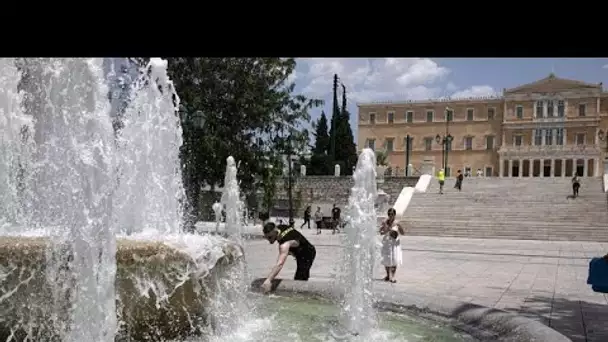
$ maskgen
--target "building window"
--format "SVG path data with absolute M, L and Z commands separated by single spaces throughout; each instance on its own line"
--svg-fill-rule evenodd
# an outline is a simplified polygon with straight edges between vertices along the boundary
M 558 105 L 557 114 L 558 117 L 564 117 L 565 115 L 565 104 L 563 100 L 559 100 L 561 101 L 558 101 Z
M 551 129 L 546 129 L 545 132 L 545 145 L 552 145 L 553 135 L 553 130 Z
M 474 119 L 474 110 L 472 109 L 467 109 L 467 121 L 473 121 Z
M 564 143 L 564 132 L 563 128 L 558 128 L 557 130 L 556 128 L 555 144 L 558 145 L 563 145 Z
M 394 148 L 394 138 L 387 138 L 386 141 L 386 151 L 389 152 L 393 152 Z
M 539 118 L 540 118 L 544 117 L 543 108 L 543 102 L 541 101 L 537 101 L 535 106 L 536 110 L 535 116 Z
M 516 107 L 516 115 L 517 119 L 522 119 L 523 117 L 523 106 L 519 105 L 517 106 Z
M 542 143 L 543 132 L 541 129 L 537 129 L 535 130 L 534 131 L 534 145 L 535 145 L 539 146 L 543 144 Z
M 493 120 L 495 115 L 495 108 L 488 108 L 487 114 L 488 118 L 488 120 Z
M 445 120 L 449 122 L 453 121 L 453 110 L 446 110 L 446 115 Z
M 579 104 L 579 116 L 585 116 L 586 114 L 586 104 Z
M 394 122 L 394 112 L 388 112 L 387 115 L 387 120 L 389 124 L 393 124 Z
M 493 150 L 494 148 L 494 136 L 486 136 L 486 149 L 489 150 Z
M 369 123 L 371 124 L 375 124 L 376 120 L 376 114 L 374 113 L 369 113 Z
M 432 137 L 428 137 L 424 139 L 425 147 L 425 151 L 431 151 L 432 149 L 433 139 Z
M 407 111 L 406 114 L 406 122 L 408 123 L 412 123 L 413 121 L 413 113 L 414 115 L 413 111 Z
M 579 145 L 583 145 L 585 144 L 585 140 L 586 136 L 585 133 L 577 133 L 576 136 L 576 144 Z
M 427 111 L 426 114 L 426 122 L 433 122 L 434 116 L 434 112 L 432 111 Z
M 375 139 L 368 139 L 368 145 L 367 147 L 373 150 L 375 150 Z
M 548 101 L 547 102 L 547 117 L 553 117 L 554 111 L 554 102 L 550 100 Z
M 522 146 L 523 138 L 523 136 L 521 135 L 515 135 L 514 138 L 515 138 L 514 142 L 515 146 Z
M 465 140 L 465 150 L 472 150 L 473 141 L 473 137 L 466 137 Z

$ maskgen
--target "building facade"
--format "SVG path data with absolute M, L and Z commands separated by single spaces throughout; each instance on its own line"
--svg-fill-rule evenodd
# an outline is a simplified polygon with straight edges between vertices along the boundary
M 502 96 L 495 97 L 358 104 L 358 149 L 366 147 L 387 151 L 389 164 L 393 175 L 403 175 L 406 165 L 406 136 L 410 137 L 410 162 L 416 171 L 428 165 L 436 169 L 445 166 L 448 176 L 458 170 L 475 175 L 479 169 L 484 176 L 517 177 L 571 177 L 575 172 L 582 176 L 599 176 L 604 170 L 603 162 L 608 141 L 608 92 L 604 92 L 601 84 L 592 84 L 560 78 L 552 74 L 543 79 L 511 89 L 504 89 Z

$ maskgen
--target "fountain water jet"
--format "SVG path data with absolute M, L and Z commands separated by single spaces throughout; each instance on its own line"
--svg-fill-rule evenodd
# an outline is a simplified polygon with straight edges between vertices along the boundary
M 113 341 L 117 329 L 114 284 L 116 269 L 116 240 L 111 221 L 112 195 L 114 186 L 113 167 L 113 130 L 109 115 L 110 110 L 104 78 L 101 59 L 31 59 L 26 68 L 38 77 L 39 91 L 32 98 L 40 112 L 35 113 L 36 148 L 33 181 L 28 187 L 35 192 L 33 224 L 38 227 L 47 227 L 50 240 L 48 244 L 46 274 L 51 289 L 53 312 L 51 318 L 53 331 L 64 341 Z
M 233 156 L 228 156 L 227 161 L 224 183 L 224 191 L 222 195 L 221 202 L 225 207 L 226 212 L 225 229 L 228 237 L 236 241 L 237 243 L 242 244 L 243 227 L 242 226 L 242 207 L 240 199 L 240 190 L 237 175 L 237 167 Z
M 120 181 L 116 194 L 116 221 L 121 232 L 128 234 L 150 230 L 163 234 L 176 234 L 182 231 L 184 190 L 182 185 L 179 155 L 179 149 L 182 144 L 182 131 L 177 110 L 179 106 L 179 98 L 167 74 L 167 61 L 153 57 L 142 71 L 141 76 L 136 83 L 131 100 L 124 114 L 124 128 L 120 131 L 118 153 Z
M 214 298 L 214 321 L 216 334 L 220 336 L 229 334 L 235 330 L 250 323 L 252 319 L 250 301 L 247 295 L 249 284 L 246 263 L 242 262 L 233 266 L 226 277 L 218 278 L 215 285 Z M 238 168 L 233 157 L 229 156 L 226 161 L 226 170 L 224 182 L 224 189 L 221 200 L 226 212 L 225 229 L 228 238 L 239 246 L 243 246 L 243 224 L 242 219 L 243 205 L 240 199 L 240 189 L 237 174 Z
M 26 223 L 27 206 L 25 202 L 29 199 L 24 184 L 29 176 L 31 152 L 30 135 L 33 129 L 31 116 L 26 116 L 21 106 L 22 94 L 18 89 L 22 73 L 17 69 L 14 58 L 0 58 L 0 232 L 12 230 L 16 226 L 22 226 Z
M 35 118 L 35 163 L 32 167 L 33 176 L 25 185 L 34 191 L 31 222 L 39 231 L 30 231 L 30 227 L 22 227 L 16 232 L 4 232 L 0 239 L 0 340 L 13 341 L 33 340 L 92 341 L 113 341 L 124 336 L 136 340 L 168 340 L 204 332 L 210 313 L 208 280 L 224 277 L 242 258 L 242 247 L 221 238 L 180 234 L 180 195 L 182 191 L 178 155 L 181 132 L 179 125 L 171 126 L 170 119 L 175 113 L 175 95 L 166 76 L 166 62 L 153 59 L 139 81 L 132 106 L 150 117 L 142 121 L 139 112 L 132 112 L 126 130 L 138 135 L 139 140 L 122 136 L 119 144 L 123 175 L 132 175 L 127 170 L 148 178 L 144 180 L 153 184 L 147 187 L 134 187 L 130 182 L 121 182 L 117 192 L 137 202 L 138 197 L 148 197 L 145 206 L 136 206 L 131 213 L 125 208 L 126 198 L 115 203 L 118 177 L 114 139 L 105 84 L 101 70 L 101 59 L 24 59 L 22 66 L 25 71 L 20 84 L 27 90 L 23 108 Z M 117 222 L 136 222 L 141 233 L 116 239 Z M 158 209 L 148 201 L 150 197 L 163 201 L 165 211 L 157 212 L 150 218 L 145 211 Z M 152 163 L 155 154 L 164 155 L 163 163 Z M 137 153 L 125 156 L 128 147 Z M 158 140 L 166 142 L 168 147 L 162 148 Z M 130 214 L 135 215 L 135 220 L 127 220 Z M 14 135 L 9 142 L 16 143 Z M 146 191 L 136 195 L 135 190 Z M 111 220 L 115 214 L 120 220 Z M 142 230 L 151 227 L 157 231 Z
M 345 296 L 341 305 L 340 318 L 341 324 L 350 334 L 364 336 L 377 327 L 376 313 L 373 307 L 373 273 L 376 254 L 376 246 L 377 218 L 374 206 L 377 194 L 376 175 L 376 157 L 373 150 L 366 148 L 360 154 L 355 171 L 353 175 L 354 183 L 348 205 L 348 219 L 350 223 L 345 230 L 346 235 L 344 239 L 345 249 L 342 269 L 347 270 L 340 274 L 340 286 L 350 289 L 345 292 Z

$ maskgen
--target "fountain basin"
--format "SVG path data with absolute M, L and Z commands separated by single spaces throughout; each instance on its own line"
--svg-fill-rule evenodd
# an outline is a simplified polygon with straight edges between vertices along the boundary
M 379 283 L 374 289 L 375 306 L 379 312 L 385 312 L 401 314 L 412 317 L 420 317 L 463 333 L 461 341 L 465 341 L 469 338 L 480 341 L 523 341 L 572 342 L 569 338 L 554 330 L 536 321 L 500 310 L 481 306 L 474 304 L 430 297 L 414 296 L 389 284 Z M 342 298 L 346 289 L 338 289 L 333 280 L 312 279 L 308 281 L 300 281 L 277 279 L 273 284 L 273 294 L 280 296 L 304 296 L 314 298 L 322 298 L 337 302 Z M 252 290 L 257 292 L 264 279 L 256 279 L 252 284 Z
M 294 341 L 335 341 L 364 342 L 369 341 L 380 342 L 421 341 L 452 342 L 477 341 L 476 339 L 446 324 L 442 324 L 430 319 L 412 315 L 388 312 L 379 313 L 379 325 L 371 330 L 366 336 L 360 335 L 354 335 L 341 326 L 337 318 L 340 310 L 332 301 L 323 298 L 291 294 L 287 296 L 255 296 L 259 313 L 267 317 L 272 317 L 270 326 L 262 334 L 252 329 L 248 330 L 250 340 L 261 340 L 271 342 L 277 342 L 285 340 L 285 335 Z
M 117 316 L 120 325 L 118 335 L 136 340 L 154 341 L 177 338 L 198 333 L 208 325 L 209 302 L 213 284 L 210 280 L 220 278 L 232 266 L 242 261 L 243 252 L 241 247 L 219 237 L 184 236 L 168 241 L 156 241 L 144 238 L 118 238 L 116 258 L 117 263 L 116 278 Z M 49 239 L 44 237 L 0 236 L 0 340 L 5 341 L 12 333 L 17 341 L 26 335 L 35 336 L 34 340 L 50 339 L 54 334 L 56 324 L 66 312 L 65 306 L 54 304 L 45 268 Z M 201 248 L 195 248 L 198 241 Z

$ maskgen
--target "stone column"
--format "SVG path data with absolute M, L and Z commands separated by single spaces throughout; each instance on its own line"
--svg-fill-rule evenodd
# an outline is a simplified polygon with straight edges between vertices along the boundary
M 594 175 L 595 177 L 599 177 L 600 175 L 599 166 L 600 168 L 599 157 L 596 157 L 594 160 Z
M 532 158 L 530 159 L 529 160 L 529 177 L 533 177 L 533 173 L 534 159 Z
M 501 156 L 499 159 L 499 177 L 503 177 L 504 165 L 504 160 Z
M 562 159 L 561 170 L 562 168 L 562 174 L 561 172 L 562 177 L 565 177 L 566 167 L 566 159 Z
M 544 176 L 544 158 L 541 157 L 540 161 L 539 159 L 539 177 L 543 178 Z M 544 134 L 543 136 L 543 142 L 544 140 Z
M 509 159 L 508 166 L 509 170 L 508 168 L 508 177 L 512 177 L 514 175 L 512 174 L 513 168 L 513 160 L 511 159 Z
M 553 177 L 555 176 L 555 160 L 553 157 L 551 160 L 551 167 L 550 176 Z
M 519 165 L 518 169 L 519 173 L 518 172 L 518 177 L 521 178 L 523 177 L 523 159 L 520 158 L 519 161 Z

